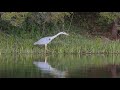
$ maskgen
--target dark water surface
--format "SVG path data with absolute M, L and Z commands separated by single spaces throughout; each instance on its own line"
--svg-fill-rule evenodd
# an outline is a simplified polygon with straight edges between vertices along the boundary
M 120 77 L 120 56 L 118 55 L 70 55 L 60 55 L 62 54 L 54 55 L 31 55 L 33 54 L 27 55 L 7 55 L 3 54 L 1 55 L 0 56 L 0 78 L 113 78 Z

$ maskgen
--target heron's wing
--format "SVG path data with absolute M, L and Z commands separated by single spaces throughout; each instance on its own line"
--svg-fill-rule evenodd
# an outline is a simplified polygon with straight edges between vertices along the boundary
M 43 37 L 45 38 L 41 38 L 41 39 L 37 41 L 37 44 L 47 44 L 51 41 L 51 37 Z

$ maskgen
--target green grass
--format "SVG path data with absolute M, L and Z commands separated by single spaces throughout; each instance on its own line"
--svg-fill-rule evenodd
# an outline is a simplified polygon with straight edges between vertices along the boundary
M 98 37 L 92 37 L 86 34 L 87 35 L 83 35 L 79 33 L 73 33 L 68 32 L 69 34 L 69 36 L 61 35 L 54 39 L 52 42 L 48 44 L 48 49 L 49 49 L 48 53 L 63 53 L 70 54 L 68 53 L 77 54 L 109 54 L 114 54 L 112 53 L 119 54 L 120 52 L 120 46 L 119 41 L 105 41 L 104 38 L 102 39 Z M 38 32 L 22 33 L 18 36 L 16 34 L 16 36 L 12 34 L 6 34 L 2 32 L 0 32 L 0 54 L 5 53 L 18 53 L 22 54 L 39 53 L 37 54 L 42 53 L 40 54 L 44 53 L 44 46 L 35 46 L 32 44 L 41 38 L 46 36 L 50 36 L 55 34 L 58 32 L 56 31 L 55 33 L 51 33 L 46 35 L 42 35 Z

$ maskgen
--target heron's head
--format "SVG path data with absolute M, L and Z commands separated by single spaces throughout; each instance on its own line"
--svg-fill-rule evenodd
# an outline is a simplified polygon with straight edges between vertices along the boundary
M 66 35 L 70 35 L 65 32 L 61 32 L 59 33 Z

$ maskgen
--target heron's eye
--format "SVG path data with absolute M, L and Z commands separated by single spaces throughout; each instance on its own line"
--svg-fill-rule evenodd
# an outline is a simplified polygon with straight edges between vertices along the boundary
M 50 40 L 50 39 L 49 38 L 49 40 Z

